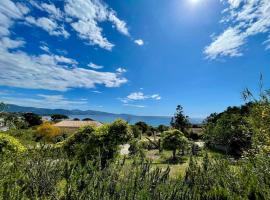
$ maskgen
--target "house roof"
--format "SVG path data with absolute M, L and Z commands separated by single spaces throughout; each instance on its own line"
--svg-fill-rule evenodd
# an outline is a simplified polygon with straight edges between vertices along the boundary
M 102 126 L 102 123 L 101 123 L 97 121 L 77 121 L 69 120 L 66 120 L 59 122 L 53 125 L 60 128 L 78 128 L 89 125 L 98 127 Z

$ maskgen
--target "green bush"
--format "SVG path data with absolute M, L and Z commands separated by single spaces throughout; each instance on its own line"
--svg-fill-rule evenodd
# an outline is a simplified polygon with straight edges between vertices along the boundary
M 21 153 L 25 151 L 26 149 L 17 139 L 9 135 L 2 133 L 0 133 L 0 155 L 2 154 L 17 153 Z

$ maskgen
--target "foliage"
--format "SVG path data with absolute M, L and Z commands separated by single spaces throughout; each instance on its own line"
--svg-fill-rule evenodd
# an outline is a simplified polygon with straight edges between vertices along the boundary
M 186 147 L 188 145 L 188 141 L 186 137 L 185 137 L 183 133 L 178 130 L 175 129 L 173 130 L 163 132 L 162 137 L 162 145 L 163 149 L 167 150 L 171 150 L 173 153 L 173 160 L 176 160 L 176 151 L 177 149 L 181 149 L 183 153 L 183 151 Z
M 6 107 L 5 103 L 1 102 L 0 103 L 0 113 L 4 112 L 6 108 Z
M 133 156 L 138 155 L 141 157 L 144 157 L 145 156 L 144 153 L 143 149 L 138 139 L 134 139 L 130 141 L 129 144 L 130 144 L 129 151 L 129 155 Z
M 61 133 L 61 132 L 59 128 L 54 126 L 48 122 L 46 122 L 44 123 L 37 128 L 37 137 L 41 139 L 45 139 L 47 141 L 53 141 L 53 139 L 62 134 Z
M 28 123 L 29 127 L 40 125 L 42 124 L 41 116 L 38 115 L 34 113 L 24 113 L 23 116 L 26 122 Z
M 43 147 L 39 150 L 37 149 L 27 152 L 24 156 L 6 157 L 0 157 L 0 199 L 44 199 L 48 200 L 57 199 L 91 199 L 95 200 L 116 199 L 122 200 L 131 199 L 136 199 L 140 200 L 149 199 L 166 200 L 173 199 L 184 200 L 203 199 L 207 200 L 218 199 L 253 199 L 258 200 L 270 198 L 270 175 L 269 171 L 270 161 L 269 157 L 256 157 L 238 162 L 236 166 L 232 166 L 228 160 L 224 159 L 213 159 L 206 155 L 203 159 L 202 163 L 198 163 L 193 157 L 191 157 L 184 177 L 178 177 L 174 179 L 169 178 L 170 168 L 161 169 L 155 167 L 145 160 L 135 157 L 127 163 L 125 159 L 116 160 L 107 167 L 101 170 L 95 168 L 92 164 L 88 162 L 83 166 L 75 160 L 71 161 L 67 160 L 60 152 L 53 151 L 47 147 Z
M 10 129 L 26 129 L 28 126 L 28 124 L 21 115 L 14 113 L 2 113 L 2 115 L 4 119 L 5 123 L 9 128 Z
M 150 128 L 149 127 L 145 122 L 140 121 L 134 124 L 141 130 L 143 134 L 147 132 L 146 131 Z
M 2 154 L 17 153 L 21 153 L 25 151 L 26 149 L 17 139 L 9 135 L 2 133 L 0 133 L 0 157 Z
M 104 125 L 98 128 L 96 128 L 89 126 L 84 127 L 76 133 L 70 137 L 63 143 L 63 147 L 67 153 L 70 158 L 76 157 L 83 164 L 87 163 L 88 160 L 92 160 L 95 165 L 99 165 L 100 168 L 104 168 L 107 164 L 107 162 L 114 158 L 117 154 L 118 150 L 118 146 L 121 144 L 125 144 L 131 138 L 132 134 L 127 122 L 121 120 L 117 120 L 111 124 Z
M 54 114 L 52 115 L 51 116 L 51 120 L 55 122 L 66 119 L 70 118 L 69 117 L 65 115 L 61 114 Z
M 95 121 L 93 119 L 89 118 L 86 118 L 82 119 L 82 121 Z
M 252 102 L 252 106 L 253 105 L 251 109 L 250 114 L 247 119 L 247 121 L 251 128 L 253 133 L 252 142 L 252 146 L 256 153 L 262 152 L 270 154 L 270 126 L 269 128 L 270 120 L 270 91 L 268 90 L 263 90 L 262 78 L 261 76 L 260 85 L 260 90 L 259 99 L 255 98 L 251 92 L 247 89 L 243 92 L 243 96 L 246 101 L 248 100 Z
M 228 107 L 224 112 L 217 114 L 216 113 L 212 114 L 205 120 L 204 125 L 204 137 L 208 144 L 216 147 L 219 145 L 223 146 L 226 149 L 227 153 L 238 156 L 242 155 L 242 153 L 249 149 L 251 145 L 252 132 L 248 123 L 247 119 L 249 115 L 250 111 L 254 104 L 247 104 L 240 107 Z
M 187 133 L 187 130 L 190 126 L 189 117 L 184 115 L 183 107 L 180 105 L 178 105 L 176 109 L 176 114 L 175 112 L 174 116 L 171 121 L 171 126 L 174 128 L 179 130 L 184 133 Z
M 141 138 L 142 132 L 140 128 L 138 126 L 134 125 L 130 125 L 132 132 L 132 133 L 135 139 L 136 138 Z
M 157 128 L 157 130 L 161 133 L 165 131 L 168 131 L 169 129 L 169 127 L 164 125 L 159 125 Z

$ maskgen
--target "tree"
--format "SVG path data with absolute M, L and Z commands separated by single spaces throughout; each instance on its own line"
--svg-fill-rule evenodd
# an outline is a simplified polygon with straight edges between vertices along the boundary
M 82 121 L 95 121 L 93 119 L 89 118 L 86 118 L 82 119 Z
M 117 120 L 111 124 L 106 124 L 100 127 L 96 128 L 90 126 L 86 126 L 82 128 L 77 132 L 71 136 L 62 144 L 69 157 L 78 159 L 82 164 L 86 164 L 89 160 L 93 161 L 96 166 L 100 166 L 102 169 L 106 167 L 107 163 L 117 155 L 118 149 L 119 144 L 125 144 L 131 138 L 132 134 L 131 130 L 126 121 L 121 120 Z
M 251 130 L 247 120 L 250 114 L 253 104 L 249 103 L 238 107 L 234 106 L 235 107 L 229 107 L 224 111 L 220 113 L 214 113 L 205 119 L 203 127 L 204 133 L 204 138 L 207 144 L 215 148 L 220 148 L 218 149 L 224 151 L 227 153 L 237 156 L 239 156 L 251 147 L 252 130 Z
M 0 103 L 0 113 L 4 112 L 6 108 L 6 107 L 5 103 L 1 102 Z
M 61 114 L 55 114 L 51 115 L 51 120 L 55 122 L 58 121 L 66 119 L 70 118 L 69 117 L 65 115 Z
M 163 149 L 167 150 L 171 150 L 173 154 L 173 160 L 176 160 L 176 153 L 177 149 L 181 149 L 183 153 L 183 149 L 185 149 L 188 143 L 188 141 L 186 137 L 185 137 L 183 133 L 178 130 L 175 129 L 173 130 L 163 132 L 162 137 L 162 145 Z
M 80 119 L 78 118 L 74 118 L 73 121 L 80 121 Z
M 165 131 L 169 130 L 169 127 L 164 125 L 159 125 L 157 129 L 160 133 L 161 133 Z
M 24 113 L 23 116 L 26 122 L 28 123 L 29 127 L 36 126 L 42 124 L 42 121 L 40 116 L 36 114 L 32 113 Z
M 61 133 L 61 132 L 59 128 L 54 126 L 47 122 L 44 123 L 37 128 L 37 136 L 40 138 L 44 138 L 46 140 L 51 142 L 56 137 L 62 134 Z
M 138 126 L 134 125 L 130 125 L 134 138 L 141 138 L 142 132 L 139 128 Z
M 148 126 L 145 122 L 140 121 L 134 124 L 139 127 L 139 128 L 142 132 L 143 134 L 147 132 L 145 131 L 147 131 L 149 127 Z
M 189 120 L 188 116 L 185 116 L 183 111 L 183 107 L 180 105 L 178 105 L 176 109 L 176 114 L 175 112 L 174 116 L 171 121 L 171 126 L 174 128 L 179 130 L 184 133 L 187 133 L 187 130 L 190 126 Z
M 5 113 L 4 118 L 5 123 L 9 128 L 10 129 L 24 129 L 28 127 L 28 123 L 19 115 L 15 113 Z

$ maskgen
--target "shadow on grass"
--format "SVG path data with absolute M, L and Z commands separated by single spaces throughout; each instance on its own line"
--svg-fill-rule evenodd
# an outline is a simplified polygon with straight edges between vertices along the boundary
M 158 163 L 163 164 L 171 164 L 169 165 L 183 164 L 187 162 L 188 158 L 189 157 L 183 156 L 177 156 L 176 158 L 172 158 L 172 157 L 166 159 L 160 160 L 160 162 Z

